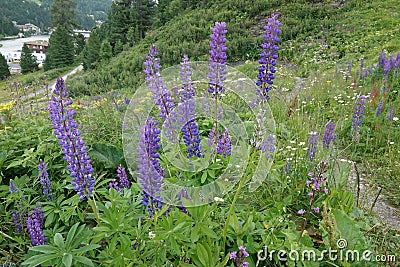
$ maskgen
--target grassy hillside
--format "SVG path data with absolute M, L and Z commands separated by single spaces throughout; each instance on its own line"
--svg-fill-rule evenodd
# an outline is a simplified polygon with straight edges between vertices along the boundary
M 247 60 L 256 60 L 260 52 L 259 47 L 262 41 L 263 27 L 266 23 L 266 18 L 272 13 L 279 13 L 282 24 L 281 48 L 279 55 L 282 60 L 297 65 L 299 76 L 307 76 L 310 70 L 322 70 L 334 67 L 336 61 L 347 60 L 360 60 L 363 56 L 368 63 L 377 62 L 377 56 L 381 50 L 387 50 L 389 54 L 400 50 L 400 44 L 394 37 L 400 35 L 399 28 L 400 19 L 399 15 L 400 8 L 397 0 L 381 1 L 368 1 L 350 0 L 341 5 L 338 1 L 284 1 L 280 0 L 268 1 L 246 1 L 229 0 L 221 2 L 217 2 L 209 7 L 190 10 L 175 18 L 162 27 L 151 32 L 144 40 L 98 68 L 93 73 L 88 73 L 72 82 L 73 86 L 77 92 L 94 94 L 112 89 L 133 88 L 141 82 L 140 73 L 145 53 L 153 42 L 158 47 L 163 66 L 175 65 L 179 62 L 180 56 L 186 53 L 190 54 L 192 60 L 207 60 L 209 47 L 208 39 L 212 25 L 216 21 L 226 21 L 228 30 L 227 40 L 228 52 L 228 58 L 232 62 Z

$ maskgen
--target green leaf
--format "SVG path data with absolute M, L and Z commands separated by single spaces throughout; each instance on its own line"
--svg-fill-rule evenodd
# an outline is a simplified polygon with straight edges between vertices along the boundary
M 76 232 L 77 226 L 78 228 L 79 223 L 77 223 L 73 225 L 67 235 L 66 242 L 65 244 L 67 248 L 69 248 L 73 240 L 74 236 Z
M 206 180 L 208 175 L 207 176 L 207 172 L 203 172 L 203 173 L 201 177 L 201 184 L 205 183 Z
M 75 255 L 74 260 L 89 266 L 94 266 L 91 260 L 86 257 L 80 256 L 76 256 Z
M 218 238 L 217 234 L 211 229 L 206 225 L 202 224 L 200 224 L 201 232 L 210 237 L 216 239 Z
M 89 244 L 91 245 L 87 245 L 83 247 L 76 249 L 73 250 L 73 252 L 77 253 L 81 253 L 96 249 L 97 248 L 101 246 L 97 244 Z
M 57 258 L 60 255 L 53 254 L 49 254 L 51 255 L 38 255 L 31 257 L 22 263 L 20 264 L 24 265 L 28 265 L 30 267 L 36 267 L 36 266 L 52 260 Z
M 60 248 L 65 249 L 64 239 L 63 238 L 61 234 L 60 233 L 56 233 L 54 237 L 54 243 Z
M 56 253 L 60 250 L 58 248 L 48 245 L 42 245 L 38 246 L 35 246 L 31 248 L 30 247 L 30 251 L 32 251 L 41 252 L 47 254 Z
M 196 248 L 197 252 L 197 255 L 199 259 L 203 266 L 207 267 L 209 265 L 207 265 L 209 261 L 209 256 L 205 247 L 200 243 L 198 243 Z
M 63 263 L 65 267 L 70 267 L 72 264 L 72 258 L 73 258 L 71 254 L 65 254 L 62 259 L 62 263 Z
M 196 226 L 191 229 L 191 234 L 190 238 L 193 243 L 196 243 L 199 239 L 199 227 Z
M 92 150 L 87 153 L 94 159 L 104 164 L 105 168 L 117 168 L 120 162 L 120 160 L 123 156 L 123 151 L 119 148 L 115 146 L 103 143 L 97 143 L 92 146 Z

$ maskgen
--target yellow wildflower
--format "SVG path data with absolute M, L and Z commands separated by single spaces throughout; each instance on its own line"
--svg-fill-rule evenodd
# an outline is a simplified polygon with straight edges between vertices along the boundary
M 10 101 L 10 102 L 4 104 L 0 104 L 0 113 L 5 113 L 10 111 L 14 105 L 14 101 Z

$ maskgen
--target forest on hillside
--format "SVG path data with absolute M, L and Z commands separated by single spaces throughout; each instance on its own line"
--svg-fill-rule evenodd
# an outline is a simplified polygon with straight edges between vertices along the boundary
M 50 25 L 50 8 L 54 0 L 47 0 L 32 2 L 34 1 L 10 0 L 0 0 L 0 37 L 5 36 L 16 35 L 19 31 L 13 26 L 12 21 L 15 21 L 19 24 L 31 23 L 39 27 L 45 32 Z M 108 10 L 112 2 L 111 0 L 73 0 L 76 4 L 77 22 L 84 29 L 90 29 L 95 26 L 95 20 L 106 21 Z M 39 5 L 36 3 L 38 2 L 42 3 Z

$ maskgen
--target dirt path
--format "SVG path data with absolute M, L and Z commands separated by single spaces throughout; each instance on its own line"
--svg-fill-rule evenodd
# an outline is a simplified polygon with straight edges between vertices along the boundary
M 35 92 L 30 93 L 25 96 L 21 98 L 22 101 L 29 100 L 29 99 L 37 96 L 45 92 L 46 92 L 46 88 L 43 88 Z M 82 65 L 79 65 L 79 66 L 75 68 L 63 76 L 62 77 L 64 81 L 70 76 L 84 69 Z M 55 87 L 57 81 L 54 81 L 49 88 L 49 91 L 52 91 Z
M 40 89 L 34 92 L 29 93 L 25 95 L 19 97 L 18 99 L 21 103 L 31 99 L 39 96 L 45 93 L 46 93 L 46 91 L 50 92 L 54 89 L 56 84 L 56 80 L 54 81 L 53 81 L 49 87 L 50 88 L 43 87 Z M 70 76 L 84 69 L 82 65 L 80 65 L 70 71 L 61 77 L 65 80 Z M 8 101 L 4 101 L 0 103 L 1 104 L 5 104 L 9 102 L 9 99 Z
M 382 221 L 383 223 L 387 224 L 389 228 L 400 231 L 400 210 L 388 204 L 385 196 L 379 192 L 380 190 L 374 186 L 361 174 L 358 173 L 355 164 L 351 162 L 351 167 L 348 179 L 349 185 L 356 198 L 357 196 L 357 190 L 359 197 L 359 206 L 367 211 L 371 211 L 371 207 L 373 206 L 372 212 L 376 214 Z M 359 187 L 357 187 L 357 180 L 359 180 Z

